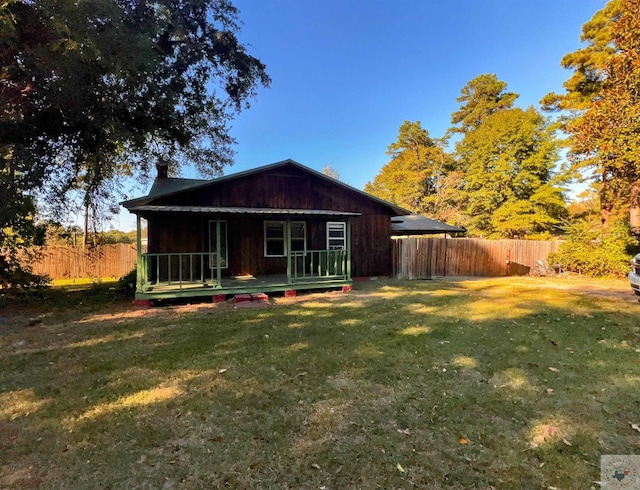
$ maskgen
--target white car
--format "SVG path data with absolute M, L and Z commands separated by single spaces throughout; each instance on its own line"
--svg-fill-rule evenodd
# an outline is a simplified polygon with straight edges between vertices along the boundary
M 632 269 L 630 273 L 629 271 L 628 278 L 629 282 L 633 290 L 636 295 L 640 296 L 640 254 L 638 254 L 633 258 L 632 265 Z

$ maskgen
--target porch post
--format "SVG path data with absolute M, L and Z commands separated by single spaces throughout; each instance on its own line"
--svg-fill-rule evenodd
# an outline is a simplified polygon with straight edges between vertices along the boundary
M 350 280 L 351 278 L 351 220 L 352 219 L 348 218 L 346 224 L 346 255 L 347 279 Z
M 136 213 L 136 223 L 137 227 L 136 240 L 136 249 L 137 253 L 136 268 L 136 292 L 142 292 L 143 275 L 142 244 L 141 219 L 140 215 Z M 146 274 L 146 271 L 143 272 Z
M 218 214 L 216 217 L 216 267 L 217 277 L 216 279 L 217 283 L 217 287 L 221 287 L 221 261 L 222 263 L 221 256 L 221 226 L 220 217 Z
M 292 269 L 291 256 L 291 221 L 290 217 L 287 218 L 286 235 L 286 245 L 287 267 L 287 284 L 291 284 Z

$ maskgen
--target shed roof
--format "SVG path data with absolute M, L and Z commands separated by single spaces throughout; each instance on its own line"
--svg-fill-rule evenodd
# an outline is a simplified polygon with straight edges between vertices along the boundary
M 432 234 L 455 233 L 462 233 L 466 232 L 466 228 L 457 227 L 416 214 L 410 214 L 408 215 L 393 217 L 391 220 L 391 227 L 394 235 L 415 235 Z

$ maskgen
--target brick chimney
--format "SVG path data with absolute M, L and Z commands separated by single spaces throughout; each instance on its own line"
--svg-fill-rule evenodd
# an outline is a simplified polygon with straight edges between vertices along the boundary
M 160 179 L 166 179 L 168 176 L 168 164 L 164 163 L 158 163 L 156 164 L 157 174 L 157 178 Z

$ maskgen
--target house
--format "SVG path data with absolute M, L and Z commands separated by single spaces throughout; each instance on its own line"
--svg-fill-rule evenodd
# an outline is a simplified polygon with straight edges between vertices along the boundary
M 222 298 L 228 294 L 285 291 L 325 288 L 349 288 L 354 277 L 387 276 L 391 275 L 391 253 L 392 217 L 410 215 L 409 211 L 365 193 L 291 160 L 287 160 L 251 170 L 208 180 L 168 178 L 166 167 L 158 166 L 158 175 L 148 195 L 121 204 L 137 216 L 138 240 L 138 270 L 136 300 L 184 297 L 211 296 Z M 148 222 L 148 245 L 146 253 L 141 253 L 141 218 Z

